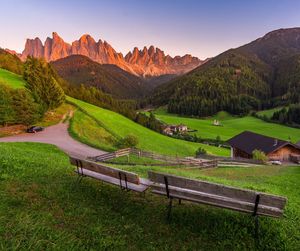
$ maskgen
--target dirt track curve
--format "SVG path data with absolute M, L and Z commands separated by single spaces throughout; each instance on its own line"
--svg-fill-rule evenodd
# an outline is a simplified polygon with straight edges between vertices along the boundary
M 32 133 L 26 133 L 18 135 L 0 138 L 0 142 L 35 142 L 46 143 L 55 145 L 69 155 L 80 157 L 88 157 L 100 155 L 106 152 L 91 147 L 75 140 L 69 135 L 68 130 L 68 123 L 59 123 L 59 124 L 45 128 L 45 130 L 41 132 L 30 134 Z

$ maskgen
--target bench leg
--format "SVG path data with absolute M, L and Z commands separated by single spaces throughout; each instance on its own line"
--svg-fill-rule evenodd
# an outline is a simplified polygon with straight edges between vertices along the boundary
M 181 199 L 179 199 L 178 202 L 179 205 L 183 204 L 182 203 Z
M 255 220 L 255 237 L 257 244 L 259 241 L 259 219 L 258 215 L 256 215 L 254 220 Z
M 167 214 L 167 220 L 169 221 L 171 217 L 171 213 L 172 207 L 173 198 L 171 196 L 169 199 L 168 211 Z

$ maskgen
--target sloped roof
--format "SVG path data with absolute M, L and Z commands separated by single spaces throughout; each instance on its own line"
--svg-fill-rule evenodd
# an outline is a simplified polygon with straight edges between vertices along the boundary
M 268 154 L 284 146 L 289 145 L 290 145 L 296 148 L 300 149 L 300 145 L 295 145 L 287 141 L 282 140 L 258 134 L 249 131 L 245 131 L 241 133 L 232 138 L 227 141 L 232 147 L 239 149 L 247 153 L 248 154 L 252 154 L 253 151 L 257 149 L 258 150 L 262 151 L 267 154 Z

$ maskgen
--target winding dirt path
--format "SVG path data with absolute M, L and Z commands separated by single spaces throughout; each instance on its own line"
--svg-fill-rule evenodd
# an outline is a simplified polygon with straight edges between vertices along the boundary
M 90 157 L 100 155 L 106 153 L 106 152 L 99 150 L 79 142 L 75 140 L 69 135 L 68 130 L 68 123 L 60 123 L 53 126 L 46 127 L 44 131 L 33 134 L 29 133 L 19 134 L 20 135 L 11 136 L 0 138 L 0 142 L 33 142 L 46 143 L 55 145 L 69 155 L 85 158 L 86 157 Z

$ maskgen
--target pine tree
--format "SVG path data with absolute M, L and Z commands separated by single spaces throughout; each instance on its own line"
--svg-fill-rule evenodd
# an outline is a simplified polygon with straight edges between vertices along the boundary
M 26 90 L 22 89 L 18 89 L 13 92 L 12 99 L 13 102 L 12 107 L 14 110 L 16 116 L 15 123 L 20 124 L 30 125 L 36 122 L 41 116 L 39 112 L 39 107 L 37 103 L 35 103 L 33 98 L 30 93 Z
M 0 85 L 0 125 L 4 125 L 13 124 L 15 121 L 15 113 L 12 107 L 11 89 L 4 85 Z
M 57 76 L 51 66 L 43 60 L 29 57 L 26 61 L 24 65 L 24 78 L 26 81 L 26 88 L 30 90 L 34 98 L 37 103 L 41 104 L 45 111 L 55 108 L 59 106 L 63 103 L 65 99 L 65 95 L 63 90 L 58 82 Z

